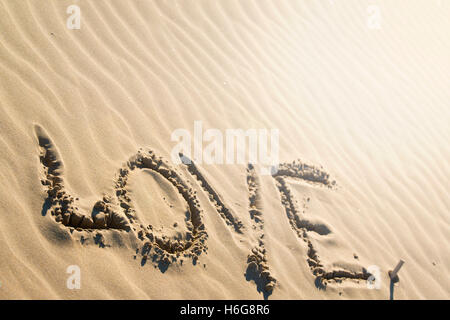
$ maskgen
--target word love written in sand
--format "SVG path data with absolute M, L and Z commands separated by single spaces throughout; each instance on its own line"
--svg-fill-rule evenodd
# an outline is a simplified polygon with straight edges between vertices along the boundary
M 183 165 L 177 169 L 174 168 L 151 150 L 140 150 L 119 169 L 114 180 L 114 193 L 98 200 L 90 211 L 85 211 L 80 204 L 80 199 L 73 196 L 63 178 L 64 166 L 58 151 L 46 131 L 41 126 L 35 125 L 35 132 L 40 149 L 40 161 L 42 165 L 41 180 L 47 194 L 42 211 L 44 217 L 49 212 L 57 222 L 68 228 L 73 233 L 79 234 L 81 243 L 93 241 L 101 247 L 109 246 L 112 241 L 122 243 L 127 235 L 131 243 L 139 243 L 135 254 L 142 256 L 141 265 L 145 265 L 148 259 L 163 272 L 173 263 L 182 265 L 185 260 L 189 259 L 196 265 L 201 254 L 208 251 L 207 243 L 208 235 L 203 219 L 203 209 L 195 188 L 189 177 L 194 178 L 195 183 L 206 196 L 224 222 L 232 231 L 244 236 L 252 236 L 254 246 L 247 258 L 247 269 L 245 276 L 248 281 L 254 281 L 258 291 L 266 296 L 271 294 L 278 282 L 273 275 L 268 262 L 264 239 L 264 209 L 261 203 L 260 181 L 253 164 L 247 166 L 248 210 L 252 225 L 250 229 L 243 224 L 232 209 L 225 204 L 221 196 L 209 182 L 193 161 L 180 154 Z M 350 279 L 368 279 L 371 274 L 363 268 L 358 272 L 347 270 L 326 270 L 309 235 L 314 232 L 317 236 L 325 236 L 332 231 L 325 225 L 310 222 L 303 214 L 305 206 L 300 211 L 289 187 L 289 180 L 299 180 L 332 190 L 336 184 L 327 173 L 313 166 L 296 161 L 292 163 L 279 165 L 279 170 L 273 175 L 291 228 L 307 248 L 307 262 L 315 278 L 316 286 L 323 289 L 329 281 L 340 281 Z M 164 234 L 163 228 L 157 228 L 142 221 L 131 199 L 128 184 L 129 178 L 140 171 L 144 171 L 158 178 L 159 183 L 179 194 L 185 205 L 185 232 L 179 232 L 170 237 Z

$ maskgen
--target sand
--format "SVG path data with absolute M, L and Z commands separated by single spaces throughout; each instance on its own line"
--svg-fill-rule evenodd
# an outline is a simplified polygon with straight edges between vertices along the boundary
M 0 299 L 450 299 L 450 229 L 449 164 L 450 74 L 449 1 L 412 0 L 408 1 L 314 0 L 140 1 L 99 0 L 18 1 L 0 0 Z M 193 133 L 195 121 L 202 121 L 204 129 L 279 129 L 279 171 L 273 175 L 262 175 L 254 165 L 242 164 L 173 163 L 171 153 L 176 143 L 170 136 L 179 127 Z M 75 4 L 81 8 L 81 29 L 67 29 L 68 7 Z M 400 259 L 406 261 L 398 274 L 400 281 L 393 285 L 388 275 Z M 67 285 L 74 269 L 80 271 L 79 289 Z

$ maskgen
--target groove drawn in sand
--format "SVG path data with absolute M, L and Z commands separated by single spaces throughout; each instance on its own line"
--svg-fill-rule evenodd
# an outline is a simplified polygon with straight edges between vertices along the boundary
M 199 170 L 192 160 L 182 154 L 179 154 L 180 158 L 182 162 L 186 166 L 188 170 L 197 180 L 203 189 L 208 195 L 210 200 L 213 204 L 219 214 L 225 221 L 227 225 L 233 226 L 234 230 L 239 233 L 243 233 L 242 231 L 244 227 L 243 223 L 235 216 L 229 208 L 225 205 L 220 196 L 208 182 Z
M 40 160 L 43 167 L 43 177 L 41 181 L 46 188 L 48 196 L 44 203 L 42 212 L 43 216 L 50 212 L 57 222 L 73 230 L 90 232 L 94 230 L 98 231 L 93 239 L 95 243 L 102 247 L 108 246 L 105 242 L 103 233 L 98 233 L 102 231 L 117 230 L 133 233 L 144 244 L 136 251 L 142 255 L 141 265 L 145 265 L 148 257 L 164 271 L 170 264 L 179 260 L 182 265 L 181 255 L 192 259 L 195 264 L 200 254 L 207 251 L 206 241 L 207 235 L 202 219 L 202 210 L 195 193 L 188 185 L 179 173 L 169 167 L 168 163 L 157 157 L 151 150 L 144 154 L 140 151 L 134 156 L 120 169 L 115 182 L 115 196 L 104 196 L 102 200 L 96 202 L 91 213 L 83 212 L 77 205 L 78 198 L 71 196 L 64 184 L 62 176 L 63 172 L 63 165 L 55 146 L 43 128 L 36 124 L 35 132 L 39 142 L 40 152 Z M 127 192 L 126 187 L 129 175 L 136 169 L 149 169 L 159 174 L 173 185 L 187 204 L 188 218 L 186 222 L 188 232 L 183 239 L 170 239 L 150 225 L 146 226 L 140 223 Z M 82 243 L 88 240 L 89 236 L 85 234 L 80 238 Z
M 299 160 L 289 164 L 281 164 L 277 173 L 273 174 L 273 176 L 277 182 L 277 186 L 281 196 L 281 202 L 284 208 L 291 227 L 298 237 L 304 241 L 308 245 L 307 258 L 307 262 L 313 275 L 317 277 L 315 281 L 317 287 L 322 289 L 326 288 L 327 281 L 333 281 L 338 282 L 348 279 L 354 279 L 367 280 L 370 275 L 363 267 L 361 272 L 354 272 L 346 270 L 333 270 L 329 271 L 325 270 L 317 252 L 307 232 L 314 232 L 320 235 L 326 235 L 332 232 L 326 225 L 320 224 L 314 224 L 307 220 L 301 217 L 300 211 L 296 205 L 290 189 L 287 184 L 286 179 L 299 179 L 318 186 L 326 187 L 331 189 L 336 185 L 336 181 L 331 181 L 329 174 L 313 166 L 305 164 Z
M 165 267 L 178 260 L 182 263 L 181 255 L 193 259 L 194 265 L 202 252 L 207 252 L 206 240 L 208 236 L 202 221 L 202 210 L 196 194 L 193 190 L 176 170 L 171 168 L 168 161 L 164 161 L 151 150 L 145 153 L 140 151 L 127 162 L 119 171 L 115 186 L 115 192 L 120 204 L 124 211 L 126 216 L 135 227 L 137 231 L 137 236 L 144 244 L 140 251 L 142 258 L 141 264 L 145 264 L 147 260 L 151 258 L 153 262 L 157 262 L 160 267 Z M 145 226 L 138 221 L 135 210 L 126 188 L 130 174 L 137 169 L 149 169 L 159 174 L 172 184 L 186 202 L 188 215 L 186 221 L 186 226 L 189 231 L 183 238 L 170 239 L 162 234 L 162 230 L 158 230 L 151 225 Z
M 171 167 L 168 162 L 157 156 L 152 150 L 140 151 L 129 159 L 119 170 L 116 176 L 113 195 L 104 195 L 101 200 L 97 201 L 90 212 L 81 209 L 78 198 L 73 197 L 69 189 L 64 183 L 63 175 L 64 167 L 56 147 L 43 128 L 36 124 L 35 130 L 40 150 L 40 161 L 42 165 L 42 185 L 46 188 L 47 196 L 42 209 L 42 216 L 50 212 L 57 223 L 61 223 L 72 232 L 77 231 L 81 233 L 81 244 L 91 239 L 101 247 L 109 247 L 104 236 L 114 232 L 123 232 L 140 241 L 135 254 L 142 256 L 141 265 L 145 265 L 149 259 L 163 272 L 173 263 L 183 264 L 183 258 L 192 259 L 193 264 L 197 263 L 198 258 L 203 252 L 207 253 L 206 241 L 208 237 L 202 218 L 202 209 L 196 193 L 181 173 Z M 289 179 L 301 180 L 314 185 L 333 189 L 336 183 L 330 180 L 329 174 L 313 166 L 295 161 L 291 164 L 281 164 L 278 171 L 273 175 L 281 196 L 281 201 L 292 229 L 308 245 L 307 262 L 319 288 L 325 288 L 328 280 L 338 282 L 348 279 L 367 280 L 370 275 L 364 268 L 359 272 L 344 270 L 325 270 L 309 234 L 313 232 L 323 236 L 332 233 L 325 224 L 313 223 L 302 217 L 301 212 L 297 207 L 288 184 Z M 140 170 L 149 170 L 162 177 L 174 187 L 186 204 L 186 227 L 188 231 L 183 236 L 167 237 L 162 230 L 142 223 L 138 217 L 127 187 L 128 180 L 133 173 Z M 254 280 L 259 292 L 263 292 L 266 299 L 272 292 L 278 281 L 271 275 L 267 260 L 267 254 L 264 243 L 264 223 L 259 180 L 253 165 L 249 164 L 247 170 L 247 184 L 249 195 L 249 212 L 257 241 L 247 259 L 246 280 Z M 244 226 L 224 203 L 219 195 L 212 187 L 192 161 L 180 154 L 188 172 L 196 179 L 228 226 L 232 226 L 236 232 L 243 234 Z
M 277 280 L 271 275 L 267 259 L 267 255 L 264 243 L 264 229 L 263 210 L 261 202 L 260 187 L 259 179 L 252 164 L 248 164 L 247 171 L 247 186 L 249 194 L 249 212 L 252 223 L 252 228 L 257 238 L 257 245 L 252 249 L 252 253 L 247 256 L 247 268 L 245 276 L 248 281 L 252 280 L 256 283 L 258 292 L 263 292 L 265 300 L 272 293 L 277 282 Z
M 40 182 L 46 187 L 48 196 L 43 207 L 43 215 L 50 211 L 51 215 L 55 217 L 55 221 L 78 230 L 87 229 L 115 229 L 129 231 L 130 227 L 128 223 L 124 217 L 118 213 L 110 198 L 106 197 L 96 203 L 91 213 L 84 212 L 76 205 L 79 199 L 71 196 L 64 185 L 64 181 L 62 177 L 63 171 L 63 165 L 55 146 L 42 127 L 36 126 L 35 131 L 39 141 L 40 151 L 40 160 L 43 166 L 43 178 Z

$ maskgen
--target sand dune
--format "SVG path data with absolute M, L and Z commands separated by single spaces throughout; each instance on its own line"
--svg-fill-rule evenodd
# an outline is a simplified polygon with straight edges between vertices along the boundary
M 101 0 L 16 1 L 0 0 L 0 181 L 0 299 L 450 299 L 450 194 L 450 129 L 450 73 L 450 2 L 423 0 L 397 1 L 323 0 L 131 1 Z M 279 171 L 266 176 L 253 164 L 204 164 L 191 155 L 179 155 L 190 163 L 172 162 L 173 132 L 181 128 L 194 135 L 194 121 L 201 121 L 204 130 L 251 129 L 279 129 Z M 75 4 L 81 8 L 80 30 L 67 28 L 68 6 Z M 79 266 L 82 287 L 74 290 L 67 288 L 68 266 Z M 393 287 L 388 274 L 402 258 L 405 262 Z M 378 271 L 379 289 L 370 289 L 366 281 Z

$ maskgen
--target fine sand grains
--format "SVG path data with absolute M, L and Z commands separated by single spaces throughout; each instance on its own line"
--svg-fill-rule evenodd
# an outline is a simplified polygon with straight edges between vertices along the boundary
M 449 162 L 450 4 L 446 1 L 412 0 L 405 1 L 235 0 L 218 1 L 0 0 L 0 299 L 448 299 L 450 290 L 450 229 Z M 259 174 L 258 164 L 248 165 L 248 148 L 243 162 L 231 164 L 206 164 L 193 155 L 194 162 L 179 164 L 170 161 L 176 143 L 173 133 L 180 128 L 195 141 L 194 122 L 201 121 L 204 130 L 225 137 L 228 129 L 278 130 L 280 168 L 274 176 Z M 81 290 L 70 290 L 66 285 L 71 265 L 81 269 Z M 80 29 L 68 29 L 68 6 L 77 5 L 81 11 Z M 397 284 L 391 285 L 388 273 L 400 259 L 405 260 Z M 367 285 L 376 270 L 379 275 L 379 290 Z M 203 150 L 212 143 L 204 135 Z

